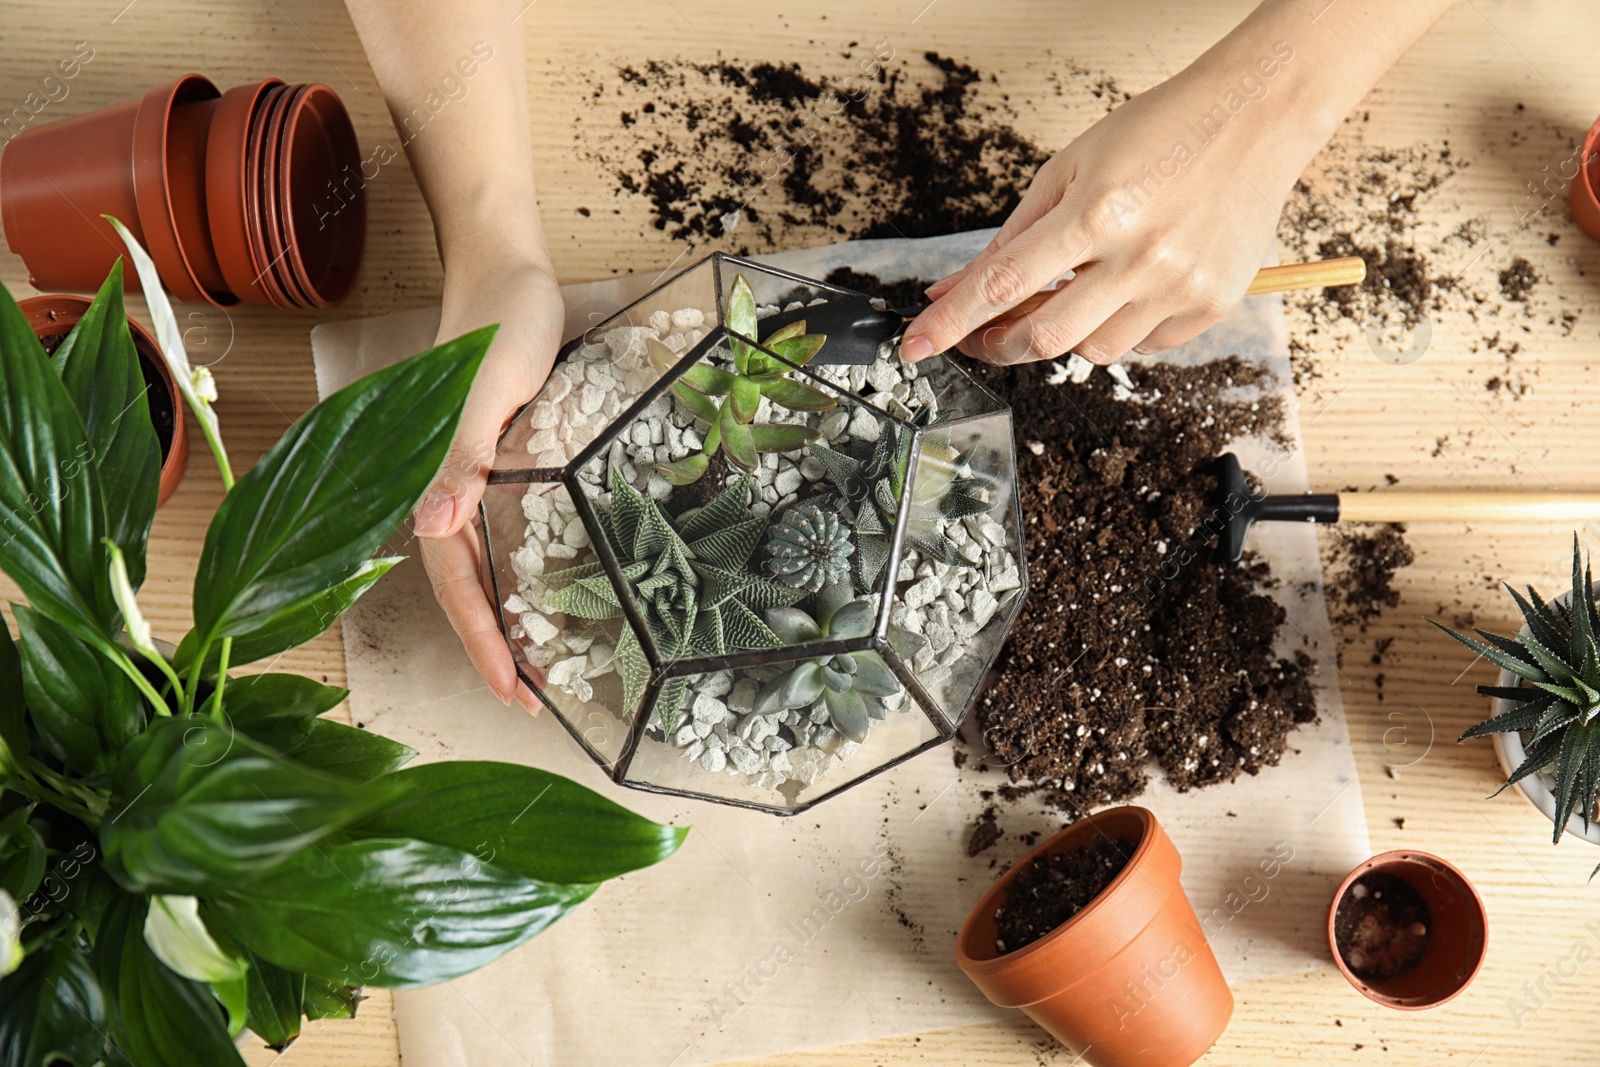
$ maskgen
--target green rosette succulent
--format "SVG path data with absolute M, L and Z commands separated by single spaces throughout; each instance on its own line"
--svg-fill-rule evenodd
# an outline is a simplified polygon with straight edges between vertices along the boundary
M 796 367 L 806 365 L 824 345 L 827 336 L 807 333 L 805 320 L 795 321 L 758 339 L 757 308 L 753 293 L 743 274 L 736 276 L 725 310 L 731 359 L 723 367 L 697 362 L 672 387 L 671 392 L 686 409 L 707 424 L 702 451 L 675 462 L 657 465 L 656 471 L 672 485 L 688 485 L 703 477 L 719 448 L 733 466 L 753 473 L 761 452 L 785 452 L 800 448 L 818 439 L 818 429 L 791 424 L 759 424 L 755 422 L 763 398 L 788 410 L 817 413 L 835 408 L 837 402 L 826 393 L 788 377 L 791 367 L 744 342 L 740 337 L 755 340 Z M 666 346 L 652 339 L 646 343 L 653 361 L 663 372 L 679 358 Z
M 1566 603 L 1544 601 L 1530 585 L 1526 599 L 1506 585 L 1525 620 L 1527 632 L 1513 638 L 1476 629 L 1479 641 L 1434 621 L 1437 626 L 1487 660 L 1517 676 L 1523 683 L 1514 687 L 1478 686 L 1479 693 L 1513 702 L 1516 706 L 1465 731 L 1460 740 L 1502 732 L 1527 732 L 1525 760 L 1512 771 L 1502 790 L 1551 764 L 1556 764 L 1556 804 L 1553 817 L 1553 840 L 1558 842 L 1573 810 L 1580 810 L 1586 827 L 1600 793 L 1600 614 L 1594 583 L 1574 537 L 1570 600 Z
M 631 594 L 662 656 L 674 660 L 777 647 L 783 642 L 757 612 L 795 603 L 804 593 L 750 573 L 747 563 L 768 528 L 767 519 L 749 514 L 752 480 L 742 476 L 704 506 L 675 526 L 652 498 L 637 491 L 614 469 L 610 478 L 612 505 L 598 516 Z M 567 568 L 541 577 L 546 590 L 540 608 L 598 622 L 622 616 L 621 598 L 601 562 Z M 623 707 L 631 710 L 649 682 L 649 663 L 631 626 L 623 624 L 614 654 L 624 686 Z M 668 733 L 674 728 L 688 682 L 680 676 L 667 682 L 657 703 L 661 725 Z
M 764 714 L 814 708 L 819 702 L 825 706 L 833 728 L 854 742 L 865 742 L 873 721 L 882 720 L 888 714 L 882 699 L 902 692 L 902 685 L 879 654 L 870 650 L 819 657 L 801 663 L 767 683 L 758 693 L 754 710 Z M 787 644 L 798 644 L 832 638 L 861 638 L 871 633 L 874 611 L 871 599 L 847 600 L 851 593 L 848 586 L 831 586 L 819 596 L 817 618 L 794 606 L 769 609 L 765 616 L 773 631 Z

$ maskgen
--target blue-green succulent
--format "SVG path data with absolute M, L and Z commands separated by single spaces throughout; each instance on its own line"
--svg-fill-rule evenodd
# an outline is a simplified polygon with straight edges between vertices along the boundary
M 755 711 L 769 715 L 788 710 L 812 709 L 819 703 L 825 705 L 832 727 L 855 743 L 866 740 L 872 722 L 888 715 L 882 700 L 903 691 L 901 684 L 879 654 L 871 650 L 820 657 L 804 661 L 769 681 L 757 694 Z M 765 615 L 771 628 L 788 646 L 832 638 L 861 638 L 871 633 L 875 606 L 870 598 L 851 600 L 849 586 L 830 586 L 819 596 L 817 617 L 795 607 L 770 608 Z
M 778 582 L 814 594 L 827 585 L 849 582 L 850 577 L 850 559 L 855 550 L 849 530 L 837 513 L 825 510 L 811 502 L 788 510 L 773 527 L 768 535 L 769 569 Z

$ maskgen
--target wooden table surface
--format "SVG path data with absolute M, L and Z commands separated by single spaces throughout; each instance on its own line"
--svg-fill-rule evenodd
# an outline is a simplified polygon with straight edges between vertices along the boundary
M 1425 358 L 1402 368 L 1375 359 L 1361 333 L 1302 335 L 1322 374 L 1301 387 L 1302 421 L 1314 485 L 1370 487 L 1396 475 L 1406 488 L 1600 489 L 1595 471 L 1600 250 L 1571 225 L 1560 189 L 1530 227 L 1528 186 L 1556 170 L 1600 109 L 1592 75 L 1600 18 L 1589 6 L 1548 0 L 1467 0 L 1371 93 L 1359 135 L 1374 146 L 1449 145 L 1469 164 L 1418 210 L 1432 233 L 1470 221 L 1458 265 L 1463 286 L 1494 295 L 1499 270 L 1524 255 L 1541 277 L 1534 313 L 1510 303 L 1478 323 L 1454 305 L 1434 316 Z M 1486 709 L 1471 688 L 1490 674 L 1423 621 L 1426 614 L 1475 615 L 1481 626 L 1514 626 L 1496 578 L 1553 585 L 1564 571 L 1572 530 L 1481 525 L 1412 527 L 1417 563 L 1398 576 L 1402 602 L 1364 632 L 1342 633 L 1344 689 L 1374 849 L 1421 848 L 1454 859 L 1483 893 L 1493 922 L 1488 961 L 1474 985 L 1448 1007 L 1424 1013 L 1394 1013 L 1367 1003 L 1330 969 L 1236 986 L 1236 1017 L 1205 1064 L 1352 1063 L 1460 1064 L 1597 1062 L 1600 925 L 1600 886 L 1585 881 L 1600 852 L 1572 839 L 1552 849 L 1545 820 L 1516 794 L 1487 800 L 1500 775 L 1488 743 L 1453 743 Z M 614 180 L 574 151 L 574 122 L 613 61 L 668 57 L 796 60 L 822 74 L 847 72 L 841 45 L 885 39 L 904 57 L 935 48 L 997 75 L 1020 112 L 1019 127 L 1045 145 L 1062 145 L 1103 110 L 1086 94 L 1042 106 L 1050 74 L 1104 70 L 1135 91 L 1179 69 L 1250 9 L 1250 0 L 979 3 L 963 0 L 735 4 L 697 0 L 599 5 L 546 0 L 525 10 L 535 145 L 552 251 L 564 281 L 667 266 L 692 252 L 649 227 L 645 203 L 619 198 L 620 214 L 576 212 L 614 189 Z M 81 40 L 95 55 L 38 122 L 121 101 L 189 69 L 203 71 L 224 87 L 268 75 L 334 85 L 353 112 L 364 151 L 396 140 L 343 6 L 315 1 L 59 0 L 7 7 L 0 107 L 18 105 Z M 441 276 L 423 203 L 402 159 L 370 182 L 368 266 L 352 299 L 328 316 L 250 308 L 229 313 L 184 307 L 194 358 L 211 362 L 221 387 L 220 414 L 237 470 L 245 468 L 316 398 L 307 330 L 323 317 L 373 315 L 437 302 Z M 773 1058 L 771 1064 L 1067 1064 L 1072 1058 L 1021 1017 L 1013 1021 Z M 187 629 L 189 585 L 204 526 L 221 494 L 204 446 L 196 446 L 185 483 L 157 520 L 144 608 L 168 638 Z M 317 1024 L 280 1059 L 294 1065 L 381 1065 L 399 1062 L 388 995 L 375 990 L 355 1021 Z M 1482 340 L 1500 330 L 1522 343 L 1518 374 L 1535 388 L 1516 401 L 1483 387 L 1505 364 Z M 336 632 L 287 657 L 280 666 L 341 683 L 345 664 Z M 15 295 L 30 292 L 20 260 L 0 252 L 0 277 Z M 1374 642 L 1394 637 L 1380 668 L 1370 664 Z M 794 245 L 822 243 L 827 234 L 799 232 L 785 238 Z M 252 1064 L 274 1062 L 270 1050 L 253 1049 Z M 1569 331 L 1554 312 L 1576 313 Z

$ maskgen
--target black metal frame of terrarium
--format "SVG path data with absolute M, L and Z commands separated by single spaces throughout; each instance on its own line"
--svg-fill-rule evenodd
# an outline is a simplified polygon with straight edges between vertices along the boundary
M 868 302 L 864 294 L 718 251 L 657 286 L 598 326 L 564 344 L 557 357 L 558 366 L 582 346 L 618 326 L 639 325 L 654 298 L 710 264 L 717 318 L 700 338 L 563 466 L 501 466 L 507 443 L 541 399 L 537 397 L 516 414 L 502 438 L 502 451 L 489 478 L 490 487 L 549 485 L 564 487 L 621 602 L 623 625 L 632 628 L 649 661 L 650 681 L 641 701 L 617 714 L 627 727 L 627 736 L 614 759 L 599 750 L 591 735 L 597 728 L 569 720 L 532 670 L 512 636 L 502 562 L 515 547 L 497 542 L 488 493 L 479 508 L 487 565 L 502 635 L 510 646 L 519 676 L 555 715 L 579 746 L 619 784 L 636 789 L 701 799 L 784 815 L 795 814 L 953 738 L 971 710 L 1028 590 L 1019 497 L 1015 471 L 1015 440 L 1009 407 L 989 390 L 946 359 L 939 373 L 959 378 L 959 386 L 986 401 L 987 409 L 925 426 L 887 412 L 725 326 L 730 270 L 778 280 L 821 296 Z M 877 598 L 872 631 L 865 636 L 686 659 L 664 657 L 627 581 L 619 578 L 621 566 L 595 506 L 580 480 L 579 472 L 605 458 L 613 442 L 641 420 L 647 410 L 684 375 L 732 336 L 787 366 L 808 385 L 865 408 L 909 437 L 909 462 L 893 528 L 891 554 L 870 594 Z M 650 731 L 660 731 L 655 707 L 664 687 L 675 678 L 869 651 L 883 657 L 932 731 L 932 736 L 817 795 L 790 806 L 632 778 L 629 773 Z M 1014 593 L 980 629 L 995 626 L 997 635 L 979 661 L 964 674 L 977 679 L 957 708 L 942 708 L 891 642 L 889 632 L 924 439 L 930 429 L 943 432 L 983 420 L 1004 419 L 1010 485 L 1003 488 L 1019 585 Z

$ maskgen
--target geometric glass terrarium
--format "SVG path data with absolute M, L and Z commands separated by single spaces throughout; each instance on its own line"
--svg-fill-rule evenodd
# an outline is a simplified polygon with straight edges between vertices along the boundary
M 520 674 L 584 749 L 621 785 L 792 814 L 954 736 L 971 706 L 1027 591 L 1011 415 L 1005 404 L 947 359 L 906 366 L 892 353 L 866 365 L 831 362 L 848 345 L 807 330 L 806 309 L 866 296 L 716 252 L 565 346 L 548 382 L 503 434 L 480 513 L 500 624 Z

